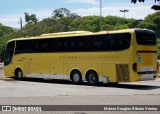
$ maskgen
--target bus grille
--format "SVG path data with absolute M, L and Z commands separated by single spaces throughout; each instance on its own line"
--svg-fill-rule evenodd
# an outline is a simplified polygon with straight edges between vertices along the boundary
M 125 82 L 129 81 L 129 69 L 128 64 L 116 64 L 117 80 L 119 82 Z

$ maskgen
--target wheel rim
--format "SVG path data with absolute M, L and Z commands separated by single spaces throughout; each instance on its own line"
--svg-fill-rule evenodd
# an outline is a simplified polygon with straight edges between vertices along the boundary
M 95 83 L 96 79 L 96 75 L 94 74 L 90 74 L 89 76 L 89 80 L 91 83 Z
M 19 78 L 23 77 L 22 76 L 22 72 L 20 71 L 18 71 L 17 76 Z
M 73 76 L 73 80 L 76 82 L 78 82 L 80 78 L 79 74 L 74 74 Z

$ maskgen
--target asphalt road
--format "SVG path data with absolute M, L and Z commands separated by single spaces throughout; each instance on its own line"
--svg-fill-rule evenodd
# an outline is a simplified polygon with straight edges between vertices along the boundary
M 8 81 L 0 80 L 0 97 L 35 97 L 48 96 L 52 97 L 53 96 L 75 96 L 77 95 L 82 96 L 86 95 L 87 96 L 113 96 L 117 95 L 121 96 L 126 95 L 130 96 L 139 95 L 160 95 L 160 78 L 156 79 L 158 80 L 152 81 L 147 81 L 128 83 L 121 83 L 117 85 L 113 85 L 101 84 L 98 86 L 88 86 L 87 83 L 83 83 L 83 85 L 74 85 L 69 81 L 57 80 L 53 80 L 33 79 L 26 79 L 22 81 L 18 81 L 14 80 Z
M 70 81 L 58 80 L 54 80 L 32 79 L 26 79 L 22 81 L 12 80 L 7 81 L 5 80 L 0 80 L 0 104 L 7 105 L 160 105 L 160 78 L 156 79 L 158 80 L 150 81 L 144 81 L 129 83 L 121 83 L 117 85 L 114 85 L 100 84 L 97 86 L 88 86 L 86 82 L 81 85 L 73 85 Z M 3 69 L 0 69 L 0 74 L 3 75 Z M 82 114 L 82 112 L 79 113 L 75 112 L 71 112 L 75 114 Z M 140 112 L 142 113 L 146 113 L 150 114 L 152 112 Z M 92 113 L 90 112 L 86 112 L 83 114 L 88 113 Z M 125 113 L 129 113 L 127 112 L 122 112 Z M 104 113 L 106 112 L 102 112 L 100 113 Z M 159 112 L 155 112 L 153 113 L 157 113 Z M 70 112 L 65 112 L 68 113 Z

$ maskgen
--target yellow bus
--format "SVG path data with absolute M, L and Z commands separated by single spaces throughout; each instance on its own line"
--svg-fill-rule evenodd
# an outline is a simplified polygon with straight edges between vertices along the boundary
M 80 84 L 84 81 L 87 81 L 89 85 L 96 85 L 100 82 L 108 83 L 110 82 L 114 83 L 123 82 L 130 82 L 146 80 L 153 80 L 157 78 L 157 55 L 156 36 L 154 31 L 146 29 L 124 29 L 126 30 L 110 31 L 106 31 L 98 32 L 94 33 L 86 31 L 66 32 L 46 34 L 37 37 L 25 38 L 21 38 L 15 39 L 8 41 L 5 53 L 5 58 L 4 65 L 5 75 L 11 77 L 15 77 L 21 79 L 27 77 L 41 78 L 52 79 L 64 79 L 71 80 L 75 84 Z

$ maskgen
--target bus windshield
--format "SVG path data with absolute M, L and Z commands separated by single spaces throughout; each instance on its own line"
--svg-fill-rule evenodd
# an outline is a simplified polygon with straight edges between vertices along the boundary
M 9 42 L 6 49 L 5 53 L 5 57 L 4 64 L 5 66 L 10 64 L 11 61 L 13 56 L 14 48 L 15 42 Z
M 136 36 L 137 42 L 139 45 L 156 45 L 156 36 L 154 32 L 152 31 L 138 30 L 134 31 L 136 32 Z

